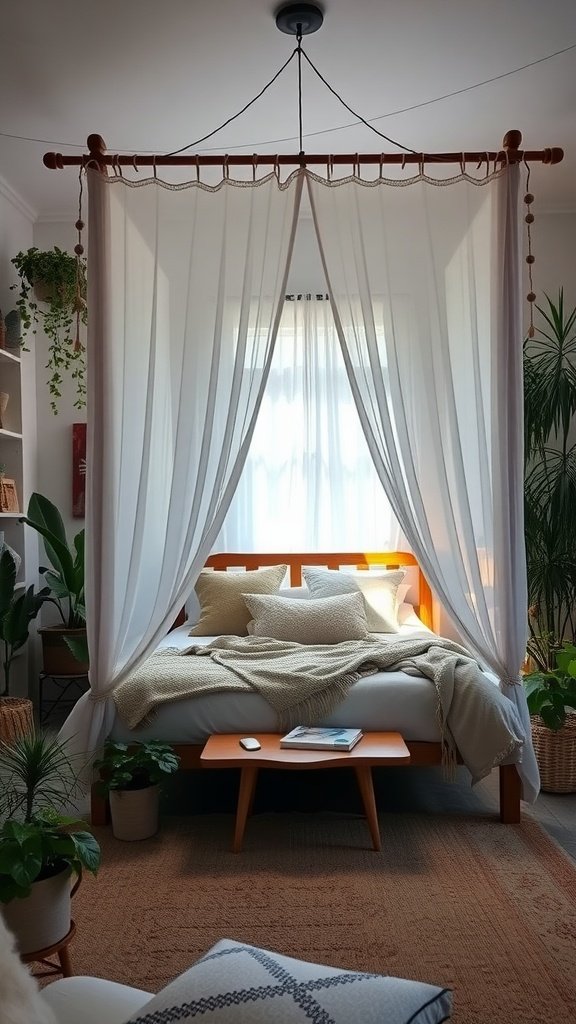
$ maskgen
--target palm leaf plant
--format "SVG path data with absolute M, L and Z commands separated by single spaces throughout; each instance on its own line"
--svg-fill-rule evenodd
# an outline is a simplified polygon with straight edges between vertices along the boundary
M 100 861 L 100 847 L 82 820 L 62 814 L 80 790 L 79 774 L 64 744 L 46 734 L 31 734 L 20 738 L 10 745 L 0 746 L 0 903 L 8 904 L 15 899 L 24 899 L 30 896 L 33 884 L 68 869 L 80 878 L 84 868 L 96 874 Z
M 0 640 L 2 644 L 2 663 L 4 678 L 4 688 L 0 693 L 0 697 L 10 696 L 10 671 L 13 660 L 18 652 L 28 640 L 30 623 L 37 615 L 44 602 L 49 598 L 50 591 L 47 586 L 36 593 L 32 585 L 19 593 L 16 589 L 16 563 L 9 549 L 5 547 L 0 557 Z
M 576 414 L 576 309 L 566 310 L 562 288 L 556 301 L 545 295 L 546 305 L 536 307 L 542 320 L 534 338 L 525 341 L 524 352 L 525 443 L 525 520 L 530 636 L 527 649 L 538 667 L 545 671 L 555 669 L 557 653 L 565 639 L 573 643 L 576 635 L 576 437 L 570 428 Z
M 56 506 L 45 496 L 35 492 L 31 495 L 26 516 L 21 520 L 37 531 L 42 537 L 49 566 L 40 566 L 39 571 L 43 576 L 52 596 L 51 601 L 57 607 L 65 630 L 81 631 L 80 635 L 64 636 L 65 644 L 79 662 L 87 663 L 88 655 L 85 631 L 86 623 L 84 597 L 85 569 L 84 528 L 74 536 L 71 547 L 68 542 L 62 517 Z

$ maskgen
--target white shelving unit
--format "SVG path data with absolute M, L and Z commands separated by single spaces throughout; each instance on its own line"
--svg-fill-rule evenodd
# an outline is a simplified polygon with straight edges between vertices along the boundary
M 20 356 L 9 350 L 0 349 L 0 393 L 7 393 L 9 397 L 0 428 L 0 463 L 6 478 L 14 480 L 19 504 L 19 512 L 0 512 L 0 529 L 4 534 L 5 540 L 22 558 L 17 579 L 23 586 L 26 578 L 25 563 L 24 525 L 19 520 L 23 513 L 23 493 L 24 471 L 23 465 L 22 402 L 22 364 Z

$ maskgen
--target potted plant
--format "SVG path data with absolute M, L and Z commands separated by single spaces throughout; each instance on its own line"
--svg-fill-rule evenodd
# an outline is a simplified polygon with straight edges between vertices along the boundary
M 71 929 L 71 897 L 78 887 L 84 869 L 96 874 L 100 861 L 100 846 L 81 820 L 61 814 L 79 790 L 78 776 L 64 744 L 46 735 L 32 734 L 18 739 L 11 745 L 0 745 L 0 902 L 6 924 L 16 937 L 20 953 L 27 953 L 47 948 L 59 942 Z
M 50 592 L 47 586 L 35 594 L 33 586 L 17 591 L 16 586 L 17 566 L 13 555 L 9 547 L 4 547 L 0 555 L 0 635 L 4 681 L 4 686 L 0 693 L 0 742 L 9 743 L 21 735 L 30 732 L 33 726 L 33 706 L 31 700 L 10 696 L 10 675 L 12 663 L 18 652 L 28 640 L 30 622 L 35 619 L 40 609 Z
M 76 386 L 75 408 L 82 408 L 86 405 L 85 350 L 79 338 L 79 323 L 87 324 L 86 289 L 86 260 L 80 256 L 73 256 L 55 246 L 52 250 L 42 251 L 35 247 L 19 252 L 12 260 L 20 279 L 19 284 L 11 286 L 18 289 L 17 310 L 20 316 L 23 331 L 35 333 L 40 322 L 49 340 L 48 381 L 52 409 L 56 414 L 64 373 L 69 373 Z
M 546 296 L 546 305 L 536 307 L 542 319 L 534 338 L 526 340 L 524 347 L 525 473 L 525 524 L 530 634 L 528 654 L 538 668 L 547 671 L 555 666 L 555 653 L 565 639 L 574 643 L 576 636 L 576 552 L 574 538 L 574 510 L 576 506 L 576 445 L 571 426 L 576 416 L 576 309 L 565 309 L 563 290 L 559 289 L 557 302 Z
M 148 838 L 158 831 L 160 781 L 178 769 L 179 759 L 169 744 L 155 740 L 130 744 L 108 740 L 105 745 L 102 758 L 95 762 L 95 767 L 100 769 L 101 779 L 96 788 L 100 795 L 109 795 L 113 835 L 119 839 L 133 841 Z
M 528 674 L 524 677 L 528 706 L 532 720 L 532 735 L 541 777 L 541 789 L 550 792 L 576 792 L 576 697 L 576 646 L 566 642 L 561 649 L 555 651 L 553 668 Z
M 38 571 L 43 575 L 52 596 L 43 599 L 57 606 L 62 621 L 62 625 L 42 627 L 39 631 L 42 638 L 44 671 L 50 675 L 80 675 L 88 671 L 88 657 L 84 600 L 84 528 L 73 539 L 73 549 L 69 546 L 62 518 L 56 506 L 41 494 L 33 493 L 30 499 L 26 516 L 21 520 L 41 533 L 50 567 L 41 566 Z

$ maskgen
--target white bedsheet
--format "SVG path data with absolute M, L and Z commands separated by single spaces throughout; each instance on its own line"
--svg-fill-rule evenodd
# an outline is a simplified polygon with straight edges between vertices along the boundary
M 439 742 L 440 736 L 436 720 L 436 696 L 434 687 L 430 680 L 397 672 L 380 672 L 357 680 L 346 698 L 331 715 L 317 724 L 325 726 L 357 727 L 377 731 L 398 731 L 406 740 Z M 229 692 L 184 699 L 160 707 L 151 724 L 132 731 L 116 716 L 111 735 L 113 739 L 125 741 L 159 739 L 174 743 L 202 744 L 213 733 L 243 733 L 247 735 L 278 731 L 276 716 L 270 705 L 260 695 Z M 215 637 L 189 637 L 189 623 L 172 630 L 159 644 L 159 649 L 170 647 L 184 649 L 191 646 L 209 644 Z M 408 637 L 427 636 L 431 632 L 424 627 L 406 623 L 400 627 L 400 635 Z M 399 634 L 373 634 L 384 641 L 397 638 Z M 487 673 L 487 677 L 497 686 L 495 677 Z

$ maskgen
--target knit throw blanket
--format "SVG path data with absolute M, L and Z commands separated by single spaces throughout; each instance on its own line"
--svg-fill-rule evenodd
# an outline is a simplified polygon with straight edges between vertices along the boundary
M 296 725 L 315 725 L 330 715 L 360 677 L 382 671 L 399 671 L 428 678 L 436 689 L 438 719 L 445 761 L 454 764 L 457 749 L 477 782 L 495 765 L 518 753 L 523 743 L 523 729 L 515 707 L 484 674 L 462 646 L 440 637 L 396 639 L 384 642 L 368 639 L 337 644 L 308 646 L 260 637 L 221 636 L 206 646 L 192 646 L 184 651 L 168 648 L 154 653 L 142 666 L 118 685 L 113 694 L 119 716 L 132 730 L 147 721 L 162 703 L 224 691 L 259 693 L 277 713 L 279 731 L 285 731 Z

